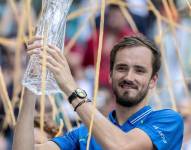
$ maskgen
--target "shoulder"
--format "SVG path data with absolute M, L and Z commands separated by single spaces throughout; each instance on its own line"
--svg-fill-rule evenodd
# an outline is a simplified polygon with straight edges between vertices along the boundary
M 154 111 L 148 116 L 148 120 L 150 120 L 151 118 L 152 122 L 162 122 L 160 121 L 165 122 L 173 122 L 183 124 L 183 119 L 181 115 L 177 112 L 171 109 L 161 109 L 163 110 L 158 110 Z
M 183 127 L 184 125 L 182 116 L 177 112 L 171 109 L 163 109 L 161 110 L 154 111 L 146 118 L 145 123 L 145 125 L 153 126 L 154 128 L 159 126 L 160 127 L 165 128 L 170 130 L 174 130 L 178 129 L 183 130 Z
M 160 110 L 154 111 L 151 113 L 149 115 L 144 121 L 144 123 L 138 125 L 137 127 L 147 133 L 154 145 L 159 149 L 171 149 L 176 150 L 180 149 L 182 143 L 183 135 L 184 124 L 183 123 L 183 119 L 179 113 L 173 110 L 169 109 L 162 109 L 164 110 Z
M 162 109 L 160 110 L 154 110 L 151 114 L 152 117 L 155 117 L 153 116 L 157 117 L 161 116 L 166 117 L 164 116 L 169 117 L 171 117 L 169 116 L 174 117 L 181 119 L 182 119 L 182 116 L 177 112 L 171 109 Z

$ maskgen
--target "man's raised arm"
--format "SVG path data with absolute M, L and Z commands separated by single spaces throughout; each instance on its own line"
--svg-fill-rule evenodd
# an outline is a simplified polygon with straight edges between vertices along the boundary
M 31 93 L 31 92 L 26 89 L 25 91 L 23 105 L 21 109 L 18 117 L 16 126 L 15 127 L 13 143 L 13 150 L 34 150 L 34 118 L 35 102 L 36 96 Z
M 59 150 L 58 146 L 54 143 L 52 142 L 48 142 L 44 144 L 36 145 L 35 146 L 34 139 L 34 118 L 35 106 L 36 96 L 26 89 L 25 91 L 23 105 L 20 112 L 18 117 L 16 126 L 15 127 L 13 143 L 13 150 L 53 150 Z

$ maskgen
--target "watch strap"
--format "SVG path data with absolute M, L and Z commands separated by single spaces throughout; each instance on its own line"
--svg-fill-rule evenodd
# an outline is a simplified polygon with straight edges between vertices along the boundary
M 74 92 L 68 97 L 69 103 L 72 103 L 73 100 L 77 98 L 77 94 Z

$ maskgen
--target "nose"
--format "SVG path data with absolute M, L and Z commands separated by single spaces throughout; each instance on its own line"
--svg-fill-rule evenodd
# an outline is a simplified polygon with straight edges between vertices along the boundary
M 124 76 L 125 79 L 129 81 L 133 81 L 135 76 L 135 75 L 132 69 L 129 69 Z

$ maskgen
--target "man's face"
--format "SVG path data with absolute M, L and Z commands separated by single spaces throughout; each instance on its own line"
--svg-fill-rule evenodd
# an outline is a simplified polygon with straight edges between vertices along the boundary
M 112 86 L 114 93 L 116 96 L 116 102 L 121 105 L 127 107 L 135 106 L 136 105 L 140 103 L 144 99 L 147 94 L 148 90 L 154 87 L 156 83 L 157 77 L 156 75 L 151 78 L 152 72 L 152 53 L 149 49 L 145 47 L 139 46 L 140 47 L 124 48 L 122 49 L 117 52 L 113 69 L 111 73 Z

